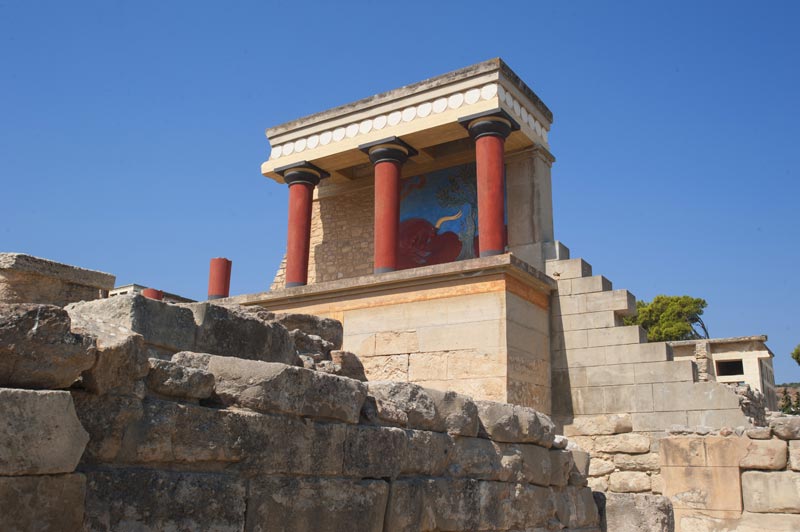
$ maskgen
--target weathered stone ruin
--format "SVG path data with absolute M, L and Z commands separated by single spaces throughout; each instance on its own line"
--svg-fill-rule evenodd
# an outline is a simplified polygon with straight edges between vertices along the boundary
M 8 530 L 484 531 L 739 532 L 800 530 L 800 422 L 768 411 L 775 406 L 772 354 L 760 335 L 698 341 L 649 343 L 642 328 L 623 324 L 636 310 L 636 297 L 613 284 L 555 239 L 550 171 L 555 160 L 547 140 L 554 114 L 505 63 L 496 59 L 271 128 L 272 152 L 261 173 L 289 187 L 288 249 L 270 291 L 227 297 L 230 266 L 210 275 L 209 303 L 164 302 L 127 294 L 104 299 L 114 277 L 17 254 L 0 254 L 0 333 L 0 513 Z

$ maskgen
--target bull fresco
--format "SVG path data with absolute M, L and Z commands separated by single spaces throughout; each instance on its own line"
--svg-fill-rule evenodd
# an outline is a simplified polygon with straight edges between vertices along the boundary
M 404 269 L 474 258 L 478 256 L 478 220 L 475 164 L 466 164 L 404 179 L 402 183 L 398 251 L 398 269 Z

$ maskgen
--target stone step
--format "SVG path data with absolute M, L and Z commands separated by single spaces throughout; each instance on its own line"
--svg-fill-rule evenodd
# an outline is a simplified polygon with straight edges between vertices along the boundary
M 672 348 L 663 342 L 653 343 L 627 344 L 623 345 L 580 348 L 565 350 L 553 349 L 551 361 L 553 369 L 560 369 L 618 364 L 627 364 L 653 362 L 660 362 L 672 360 Z
M 557 316 L 551 321 L 551 328 L 552 332 L 572 331 L 592 329 L 597 329 L 622 326 L 622 320 L 620 316 L 613 311 L 603 311 L 597 312 Z
M 558 280 L 558 294 L 562 296 L 569 295 L 575 295 L 588 293 L 608 291 L 612 290 L 612 282 L 603 276 L 598 275 L 594 276 L 570 279 Z
M 545 273 L 549 276 L 557 280 L 561 280 L 588 277 L 592 275 L 592 266 L 581 258 L 560 260 L 545 261 Z
M 551 313 L 553 317 L 593 312 L 612 311 L 621 316 L 633 316 L 636 312 L 636 297 L 627 290 L 613 290 L 607 291 L 566 296 L 553 297 Z
M 585 348 L 646 343 L 646 333 L 641 327 L 637 326 L 626 326 L 570 331 L 556 333 L 551 339 L 551 348 L 555 350 L 567 350 Z

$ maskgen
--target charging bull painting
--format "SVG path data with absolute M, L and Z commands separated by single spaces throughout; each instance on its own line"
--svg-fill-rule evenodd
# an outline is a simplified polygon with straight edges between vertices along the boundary
M 478 256 L 478 219 L 475 164 L 467 164 L 404 179 L 402 183 L 398 253 L 398 269 L 404 269 L 474 258 Z

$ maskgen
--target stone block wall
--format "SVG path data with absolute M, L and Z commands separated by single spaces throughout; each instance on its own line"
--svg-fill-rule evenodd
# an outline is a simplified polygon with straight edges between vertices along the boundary
M 342 376 L 358 364 L 341 353 L 341 328 L 327 320 L 206 304 L 176 305 L 126 296 L 72 305 L 66 310 L 46 305 L 0 305 L 0 501 L 4 530 L 158 530 L 471 531 L 542 530 L 599 531 L 599 515 L 586 480 L 589 457 L 555 434 L 551 419 L 533 409 L 488 401 L 475 401 L 461 394 L 388 381 L 369 382 Z
M 547 274 L 559 282 L 551 307 L 551 345 L 554 418 L 564 425 L 567 435 L 570 430 L 569 425 L 578 421 L 581 417 L 606 414 L 630 414 L 634 432 L 664 432 L 673 425 L 723 427 L 751 426 L 760 420 L 743 411 L 754 402 L 735 392 L 734 388 L 720 383 L 699 381 L 696 362 L 690 359 L 676 360 L 668 343 L 647 343 L 645 331 L 641 327 L 623 325 L 622 318 L 635 314 L 636 298 L 626 290 L 614 290 L 610 281 L 603 276 L 592 276 L 592 266 L 581 259 L 550 260 L 546 264 Z

